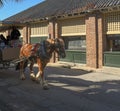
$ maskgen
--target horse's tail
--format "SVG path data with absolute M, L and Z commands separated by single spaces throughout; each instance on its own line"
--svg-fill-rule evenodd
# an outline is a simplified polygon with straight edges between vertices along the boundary
M 22 61 L 21 61 L 16 64 L 15 70 L 20 70 L 20 63 L 23 62 L 24 62 L 24 66 L 23 69 L 25 69 L 26 68 L 28 64 L 28 60 L 26 59 Z

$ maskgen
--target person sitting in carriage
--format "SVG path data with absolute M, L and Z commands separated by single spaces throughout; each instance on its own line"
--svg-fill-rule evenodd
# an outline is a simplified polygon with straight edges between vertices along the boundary
M 14 26 L 12 27 L 11 36 L 10 34 L 11 38 L 9 39 L 14 40 L 18 40 L 21 35 L 18 29 Z
M 7 44 L 7 41 L 3 35 L 2 33 L 0 36 L 0 49 L 4 49 L 6 44 Z
M 14 26 L 13 25 L 12 30 L 10 35 L 10 39 L 9 40 L 11 41 L 11 45 L 14 47 L 19 44 L 19 39 L 21 35 L 18 29 Z

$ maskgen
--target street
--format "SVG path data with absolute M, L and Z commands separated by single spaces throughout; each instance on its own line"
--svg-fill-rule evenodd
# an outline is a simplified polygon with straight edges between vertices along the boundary
M 31 80 L 30 79 L 29 74 L 29 70 L 26 71 L 26 76 L 27 76 L 26 80 L 23 81 L 19 79 L 19 71 L 14 71 L 14 69 L 0 70 L 0 111 L 120 111 L 120 76 L 107 73 L 108 72 L 96 72 L 88 71 L 80 69 L 72 69 L 60 67 L 51 66 L 47 66 L 45 69 L 45 76 L 47 81 L 49 85 L 49 89 L 47 90 L 43 90 L 40 85 L 41 84 L 37 84 Z M 35 71 L 37 74 L 37 67 L 35 67 Z

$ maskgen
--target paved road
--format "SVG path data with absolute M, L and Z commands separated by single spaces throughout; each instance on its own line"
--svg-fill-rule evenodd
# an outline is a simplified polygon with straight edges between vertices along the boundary
M 99 72 L 93 72 L 84 70 L 63 68 L 61 67 L 47 66 L 45 70 L 46 78 L 48 80 L 49 86 L 49 90 L 43 90 L 40 85 L 35 83 L 36 82 L 31 81 L 28 75 L 29 71 L 26 71 L 27 75 L 27 79 L 25 81 L 21 81 L 19 78 L 19 72 L 14 71 L 13 69 L 5 70 L 0 70 L 0 111 L 120 111 L 120 77 L 117 73 L 117 75 L 107 73 L 107 71 L 105 72 L 97 71 Z M 35 72 L 37 72 L 37 70 L 35 67 Z

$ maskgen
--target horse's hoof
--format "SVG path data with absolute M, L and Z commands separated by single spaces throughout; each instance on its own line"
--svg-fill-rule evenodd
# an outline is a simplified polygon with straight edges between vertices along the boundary
M 44 85 L 43 88 L 44 90 L 48 90 L 50 88 L 48 86 Z
M 23 80 L 27 79 L 24 77 L 19 78 L 22 80 Z
M 43 85 L 43 81 L 41 77 L 37 77 L 39 78 L 35 78 L 36 83 Z
M 23 80 L 25 80 L 25 78 L 20 79 Z
M 48 90 L 49 88 L 47 82 L 48 81 L 44 81 L 43 85 L 42 86 L 44 90 Z
M 34 81 L 37 79 L 31 77 L 31 80 Z
M 36 83 L 39 84 L 40 84 L 40 80 L 36 78 L 35 79 Z
M 40 81 L 36 80 L 36 83 L 39 84 L 40 84 Z
M 31 76 L 30 77 L 33 82 L 34 80 L 35 82 L 36 78 Z

